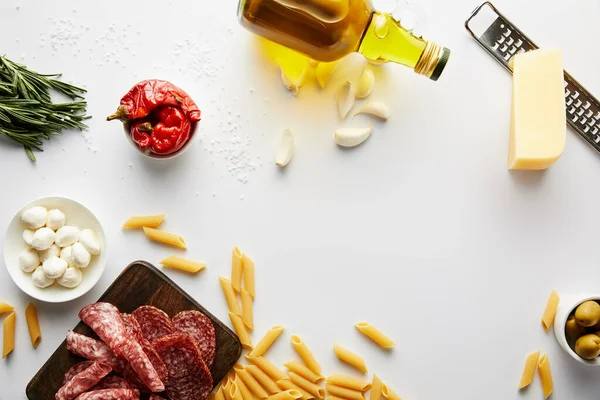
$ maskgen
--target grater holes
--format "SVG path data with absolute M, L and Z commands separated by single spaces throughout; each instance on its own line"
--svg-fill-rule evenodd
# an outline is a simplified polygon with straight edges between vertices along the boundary
M 591 118 L 588 123 L 590 127 L 594 126 L 595 125 L 597 121 L 595 119 Z
M 594 140 L 596 144 L 600 143 L 600 136 L 596 136 L 596 138 Z
M 584 106 L 584 107 L 586 110 L 590 108 L 591 104 L 589 101 L 586 101 L 585 105 Z
M 508 46 L 507 45 L 503 45 L 500 49 L 502 53 L 506 52 L 508 48 Z
M 566 89 L 565 93 L 565 97 L 569 97 L 571 93 L 572 92 L 568 89 Z
M 587 119 L 588 118 L 591 118 L 593 113 L 590 109 L 586 114 Z
M 504 36 L 500 36 L 500 38 L 496 41 L 500 44 L 504 43 L 505 39 L 505 37 Z
M 576 91 L 575 91 L 573 95 L 573 99 L 575 100 L 579 97 L 580 93 Z
M 573 104 L 573 99 L 569 98 L 568 98 L 566 102 L 566 106 L 571 106 L 572 102 Z
M 511 54 L 510 53 L 506 53 L 503 57 L 505 61 L 507 61 L 511 58 Z
M 523 42 L 521 39 L 518 39 L 515 44 L 515 46 L 520 47 L 522 46 Z
M 583 133 L 588 133 L 590 129 L 588 126 L 584 126 L 583 131 L 585 132 Z
M 507 42 L 507 46 L 508 44 L 509 46 L 513 44 L 514 43 L 514 39 L 511 37 L 509 37 Z
M 502 34 L 506 37 L 509 37 L 512 32 L 511 30 L 507 28 L 506 32 L 505 32 Z
M 586 123 L 587 120 L 584 116 L 579 122 L 583 125 Z M 587 129 L 587 126 L 586 127 Z
M 582 104 L 582 101 L 580 99 L 575 103 L 575 107 L 579 108 Z M 585 110 L 582 110 L 582 114 L 583 112 Z
M 596 120 L 600 120 L 600 110 L 594 117 Z
M 598 133 L 599 129 L 597 128 L 593 128 L 592 130 L 592 134 L 596 135 Z
M 577 114 L 580 118 L 584 113 L 584 110 L 582 109 L 580 109 L 577 113 Z
M 579 118 L 579 117 L 575 115 L 572 119 L 573 122 L 577 122 Z
M 568 112 L 571 114 L 574 114 L 575 110 L 576 111 L 575 107 L 571 107 Z
M 514 46 L 509 50 L 510 54 L 514 54 L 516 52 L 517 48 Z

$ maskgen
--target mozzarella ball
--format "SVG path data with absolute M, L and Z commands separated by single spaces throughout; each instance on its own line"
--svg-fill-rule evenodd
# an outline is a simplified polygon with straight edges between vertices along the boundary
M 46 277 L 46 276 L 43 271 L 43 269 L 41 266 L 36 268 L 32 275 L 32 278 L 34 285 L 40 288 L 44 288 L 49 286 L 53 284 L 54 280 L 54 279 Z
M 20 267 L 24 272 L 29 273 L 33 272 L 40 264 L 40 259 L 37 251 L 31 248 L 24 249 L 19 255 L 18 261 Z
M 36 231 L 32 240 L 32 247 L 38 250 L 45 250 L 51 247 L 55 240 L 55 232 L 51 229 L 46 227 L 42 227 Z
M 37 206 L 29 209 L 23 212 L 20 218 L 27 228 L 32 229 L 37 229 L 42 227 L 46 224 L 47 220 L 48 212 L 46 208 L 41 206 Z
M 83 246 L 87 251 L 93 255 L 97 255 L 101 252 L 100 244 L 96 236 L 95 232 L 90 229 L 85 229 L 80 232 L 79 240 Z
M 59 257 L 60 253 L 60 248 L 55 244 L 54 243 L 51 247 L 45 250 L 39 251 L 39 256 L 40 260 L 42 263 L 44 262 L 48 259 L 52 257 Z
M 32 245 L 32 241 L 35 233 L 35 231 L 30 229 L 25 229 L 22 235 L 25 242 L 28 246 L 31 246 Z
M 56 232 L 56 236 L 55 240 L 57 245 L 62 248 L 63 247 L 69 246 L 78 241 L 79 233 L 79 228 L 72 226 L 63 226 Z
M 64 226 L 66 219 L 66 218 L 65 214 L 61 211 L 57 209 L 52 209 L 48 211 L 46 226 L 56 231 L 60 228 Z
M 72 267 L 68 267 L 64 273 L 61 277 L 56 280 L 61 285 L 68 288 L 72 288 L 76 287 L 81 283 L 82 279 L 82 272 L 78 268 Z
M 54 279 L 59 277 L 63 275 L 68 266 L 65 261 L 57 257 L 51 257 L 42 264 L 43 271 L 46 277 Z
M 68 266 L 71 267 L 75 266 L 74 263 L 72 252 L 72 246 L 68 246 L 63 248 L 62 248 L 60 252 L 60 258 L 67 262 Z
M 72 255 L 74 267 L 75 266 L 79 268 L 86 268 L 89 264 L 91 259 L 91 255 L 80 242 L 73 244 L 72 249 Z

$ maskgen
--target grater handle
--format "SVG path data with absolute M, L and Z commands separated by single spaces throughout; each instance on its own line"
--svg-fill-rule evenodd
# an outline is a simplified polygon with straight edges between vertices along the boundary
M 520 53 L 538 49 L 538 46 L 516 27 L 502 14 L 496 8 L 491 2 L 487 1 L 476 8 L 465 23 L 465 28 L 482 47 L 512 74 L 511 60 L 514 55 Z M 600 102 L 568 73 L 564 70 L 564 78 L 566 109 L 567 122 L 573 129 L 595 149 L 600 153 Z M 492 12 L 495 18 L 481 36 L 477 35 L 471 27 L 471 23 L 476 21 L 480 14 L 487 7 Z

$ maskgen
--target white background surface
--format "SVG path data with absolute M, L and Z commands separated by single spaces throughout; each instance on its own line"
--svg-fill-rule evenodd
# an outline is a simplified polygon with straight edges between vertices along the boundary
M 169 216 L 162 228 L 183 234 L 190 248 L 184 255 L 207 262 L 208 269 L 194 277 L 168 271 L 168 275 L 224 321 L 227 314 L 216 276 L 229 273 L 230 251 L 235 243 L 255 259 L 257 267 L 256 340 L 274 323 L 284 324 L 288 330 L 268 356 L 281 364 L 293 356 L 288 334 L 300 333 L 322 363 L 326 373 L 347 371 L 334 357 L 331 347 L 335 341 L 363 354 L 370 369 L 394 387 L 405 400 L 542 399 L 539 378 L 524 395 L 516 392 L 526 353 L 540 348 L 550 356 L 557 400 L 598 399 L 600 370 L 579 365 L 560 349 L 551 334 L 544 334 L 539 321 L 548 295 L 554 287 L 559 293 L 600 292 L 600 271 L 597 254 L 600 220 L 598 211 L 600 156 L 569 129 L 566 150 L 559 162 L 545 173 L 510 173 L 506 170 L 511 76 L 477 46 L 462 26 L 477 1 L 421 1 L 428 14 L 428 36 L 454 51 L 440 82 L 432 83 L 405 68 L 391 65 L 383 68 L 373 97 L 389 103 L 393 115 L 387 124 L 375 123 L 375 133 L 362 147 L 347 151 L 335 147 L 332 131 L 343 123 L 337 119 L 331 89 L 321 93 L 310 84 L 295 99 L 282 87 L 277 70 L 254 50 L 253 37 L 236 23 L 236 1 L 61 2 L 4 0 L 0 4 L 0 52 L 43 72 L 63 71 L 66 80 L 87 86 L 91 119 L 86 141 L 79 133 L 68 133 L 47 143 L 34 165 L 20 149 L 0 141 L 1 192 L 0 227 L 7 226 L 15 211 L 34 198 L 51 195 L 70 196 L 91 208 L 105 225 L 110 251 L 108 268 L 96 288 L 79 300 L 64 305 L 38 304 L 44 339 L 35 351 L 30 345 L 23 313 L 29 299 L 12 284 L 5 270 L 0 272 L 0 298 L 17 306 L 17 346 L 12 356 L 0 362 L 0 400 L 24 398 L 25 385 L 78 321 L 77 310 L 96 299 L 131 260 L 144 259 L 155 262 L 178 251 L 151 244 L 140 232 L 122 232 L 120 226 L 129 215 L 164 212 Z M 199 141 L 182 158 L 157 164 L 142 158 L 127 142 L 118 123 L 103 121 L 134 82 L 148 78 L 166 78 L 186 89 L 203 110 Z M 563 48 L 566 68 L 593 93 L 600 95 L 598 41 L 599 1 L 498 0 L 495 5 L 540 45 Z M 397 349 L 386 355 L 357 334 L 352 324 L 365 318 L 398 340 Z M 291 128 L 296 136 L 297 154 L 285 172 L 277 169 L 272 160 L 277 139 L 283 128 Z

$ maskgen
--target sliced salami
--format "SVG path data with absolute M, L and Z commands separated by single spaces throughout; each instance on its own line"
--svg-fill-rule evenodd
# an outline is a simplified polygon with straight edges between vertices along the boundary
M 165 400 L 164 398 L 156 394 L 152 394 L 149 399 L 150 400 Z
M 210 369 L 213 365 L 216 353 L 216 335 L 214 327 L 211 320 L 205 315 L 199 311 L 191 310 L 189 311 L 183 311 L 174 316 L 172 320 L 175 330 L 188 335 L 193 339 L 200 350 L 204 361 Z
M 75 400 L 135 400 L 140 398 L 133 390 L 129 389 L 115 388 L 110 389 L 96 390 L 84 393 L 78 396 Z
M 73 353 L 79 356 L 89 360 L 105 363 L 109 365 L 115 370 L 119 370 L 120 361 L 108 345 L 100 341 L 77 333 L 69 330 L 66 337 L 67 349 Z
M 106 364 L 95 362 L 87 368 L 77 374 L 63 385 L 55 395 L 56 400 L 70 400 L 74 399 L 81 394 L 87 391 L 99 382 L 112 371 L 112 368 Z
M 140 345 L 137 340 L 129 335 L 126 330 L 124 321 L 118 309 L 113 304 L 98 302 L 85 307 L 80 311 L 79 316 L 86 324 L 92 328 L 117 356 L 121 356 L 126 359 L 146 386 L 153 392 L 160 392 L 164 390 L 164 386 L 152 364 Z
M 169 399 L 178 400 L 205 400 L 208 396 L 212 389 L 212 378 L 210 372 L 203 360 L 200 351 L 191 337 L 185 334 L 177 333 L 160 338 L 154 343 L 154 347 L 168 369 L 169 382 L 166 388 L 166 393 Z
M 138 342 L 143 343 L 144 339 L 141 328 L 139 324 L 135 318 L 130 314 L 122 313 L 121 315 L 124 321 L 127 333 L 134 337 Z
M 166 385 L 168 382 L 168 372 L 166 367 L 162 360 L 157 353 L 152 345 L 148 342 L 141 345 L 143 350 L 154 367 L 161 381 Z
M 109 303 L 97 302 L 84 307 L 79 313 L 80 319 L 90 327 L 117 355 L 121 354 L 120 350 L 121 344 L 127 340 L 127 335 L 124 322 L 118 309 L 113 305 Z
M 93 364 L 93 361 L 84 361 L 76 364 L 71 367 L 65 374 L 61 385 L 64 385 L 69 381 L 76 375 L 89 367 Z
M 94 391 L 108 389 L 133 389 L 126 380 L 118 376 L 114 375 L 108 375 L 102 379 L 99 383 L 94 386 L 90 391 Z
M 168 315 L 164 311 L 152 306 L 142 306 L 134 310 L 132 314 L 139 324 L 144 338 L 153 344 L 158 339 L 164 336 L 174 333 L 174 330 L 172 322 Z

